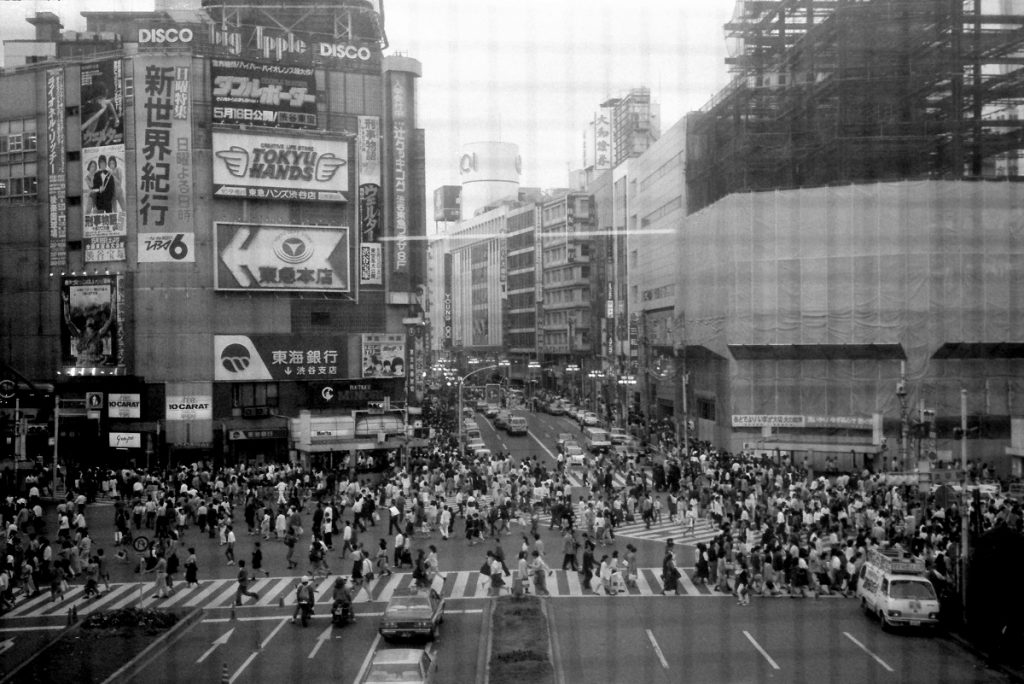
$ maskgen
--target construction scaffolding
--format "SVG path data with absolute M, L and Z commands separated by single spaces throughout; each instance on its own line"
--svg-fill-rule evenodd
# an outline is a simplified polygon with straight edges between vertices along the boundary
M 1024 141 L 1024 1 L 1010 0 L 739 0 L 732 20 L 725 27 L 734 80 L 688 121 L 687 182 L 689 214 L 735 192 L 882 180 L 1016 177 Z

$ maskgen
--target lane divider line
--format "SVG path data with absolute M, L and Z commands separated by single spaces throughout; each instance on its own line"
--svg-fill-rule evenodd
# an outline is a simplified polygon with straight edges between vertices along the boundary
M 765 650 L 754 638 L 748 631 L 744 630 L 743 633 L 755 648 L 768 662 L 773 669 L 778 670 L 782 669 L 779 666 L 770 656 Z
M 280 622 L 268 635 L 260 645 L 259 650 L 255 651 L 247 658 L 233 675 L 228 679 L 228 684 L 233 684 L 237 678 L 241 675 L 251 662 L 264 650 L 267 645 L 281 628 L 288 622 L 288 618 L 280 619 Z
M 889 666 L 886 662 L 867 648 L 867 647 L 848 632 L 842 632 L 846 637 L 862 650 L 869 655 L 879 664 L 889 672 L 894 673 L 893 668 Z
M 646 633 L 662 666 L 666 670 L 670 669 L 665 657 L 656 640 L 652 630 L 646 628 Z
M 359 684 L 363 679 L 365 673 L 369 667 L 373 657 L 381 640 L 381 637 L 378 631 L 375 637 L 360 668 L 354 681 L 354 684 Z

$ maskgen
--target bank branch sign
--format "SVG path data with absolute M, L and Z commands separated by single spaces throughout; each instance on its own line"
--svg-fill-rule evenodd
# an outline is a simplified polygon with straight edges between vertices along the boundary
M 347 202 L 349 189 L 349 142 L 342 140 L 214 131 L 213 136 L 213 154 L 214 196 L 226 198 L 327 202 Z

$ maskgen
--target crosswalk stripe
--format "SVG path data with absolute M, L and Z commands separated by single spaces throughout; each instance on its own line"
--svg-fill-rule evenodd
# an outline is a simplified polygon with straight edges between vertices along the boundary
M 455 596 L 462 595 L 465 591 L 466 586 L 469 578 L 468 574 L 463 572 L 458 572 L 454 582 L 452 585 L 451 590 L 448 596 Z
M 688 572 L 681 569 L 679 581 L 686 594 L 695 594 L 699 593 Z
M 488 596 L 491 588 L 490 578 L 483 575 L 478 572 L 474 575 L 470 574 L 470 582 L 473 582 L 475 576 L 475 585 L 472 590 L 472 598 L 482 598 Z M 470 596 L 468 587 L 466 596 Z
M 387 579 L 390 579 L 387 583 L 376 596 L 376 600 L 385 602 L 390 600 L 405 574 L 401 573 L 395 573 Z
M 57 602 L 44 604 L 46 607 L 39 611 L 41 614 L 60 615 L 66 613 L 77 600 L 84 595 L 84 586 L 80 585 L 72 585 L 65 593 L 63 598 L 58 598 Z
M 184 605 L 187 607 L 195 607 L 204 601 L 208 596 L 212 594 L 225 584 L 230 582 L 232 580 L 210 580 L 208 585 Z
M 211 607 L 217 607 L 223 604 L 228 605 L 233 602 L 235 594 L 237 590 L 237 580 L 227 580 L 223 590 L 207 604 Z
M 656 569 L 640 568 L 638 575 L 643 576 L 645 582 L 650 590 L 651 595 L 663 593 L 663 585 L 660 580 L 660 568 Z
M 279 598 L 279 595 L 286 593 L 294 584 L 295 580 L 291 577 L 287 578 L 276 580 L 273 587 L 264 592 L 260 599 L 256 602 L 255 606 L 265 606 L 270 605 Z M 275 579 L 271 578 L 272 582 Z
M 191 587 L 183 583 L 177 585 L 172 595 L 161 604 L 161 608 L 164 608 L 172 606 L 182 601 L 191 594 L 196 587 Z
M 110 603 L 123 597 L 124 595 L 132 593 L 136 588 L 135 584 L 128 583 L 115 586 L 96 599 L 90 601 L 84 602 L 79 610 L 79 615 L 86 615 L 96 611 Z
M 327 593 L 331 590 L 335 580 L 336 579 L 329 576 L 322 580 L 315 591 L 314 603 L 324 601 Z
M 570 571 L 566 573 L 567 588 L 569 595 L 582 595 L 582 589 L 578 573 Z
M 108 610 L 117 610 L 128 607 L 134 604 L 141 604 L 141 598 L 150 587 L 150 583 L 138 583 L 134 590 L 123 595 L 109 606 Z
M 645 573 L 637 572 L 636 579 L 636 585 L 637 593 L 641 595 L 650 595 L 654 593 L 647 581 Z

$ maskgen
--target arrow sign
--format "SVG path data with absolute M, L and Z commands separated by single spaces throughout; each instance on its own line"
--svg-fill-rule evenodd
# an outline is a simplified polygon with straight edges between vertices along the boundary
M 327 627 L 317 638 L 316 644 L 310 653 L 307 659 L 313 659 L 325 641 L 330 640 L 333 627 L 330 623 Z
M 235 628 L 232 628 L 212 643 L 212 646 L 197 659 L 196 664 L 201 663 L 218 648 L 218 647 L 227 643 Z
M 244 224 L 217 224 L 218 238 L 231 238 L 219 242 L 220 260 L 231 276 L 221 273 L 217 285 L 220 289 L 249 289 L 347 291 L 349 287 L 348 248 L 348 231 L 346 227 L 303 226 L 268 226 Z
M 13 647 L 15 643 L 13 637 L 6 640 L 1 642 L 0 643 L 0 655 Z

